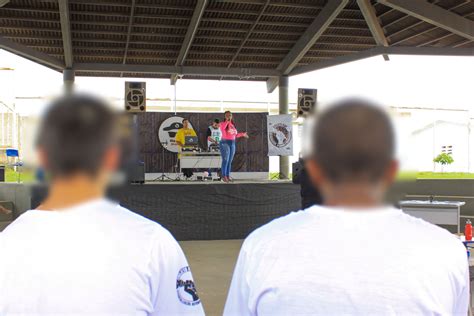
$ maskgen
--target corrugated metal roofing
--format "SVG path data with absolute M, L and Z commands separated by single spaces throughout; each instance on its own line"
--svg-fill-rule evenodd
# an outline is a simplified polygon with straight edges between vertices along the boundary
M 69 0 L 69 7 L 74 63 L 107 63 L 147 65 L 173 66 L 176 62 L 198 0 L 136 0 L 129 37 L 128 32 L 132 8 L 132 0 Z M 276 69 L 281 62 L 326 4 L 327 0 L 270 0 L 266 7 L 267 0 L 209 0 L 188 53 L 182 66 Z M 57 0 L 12 0 L 0 10 L 0 35 L 8 39 L 49 55 L 64 63 L 64 57 L 59 8 Z M 376 47 L 376 43 L 355 0 L 351 0 L 302 59 L 298 62 L 297 67 L 312 64 Z M 470 40 L 376 2 L 371 1 L 390 46 L 474 48 L 474 43 Z M 462 0 L 430 0 L 429 2 L 470 20 L 474 20 L 474 2 Z M 165 78 L 171 75 L 136 72 L 122 74 L 128 76 Z M 116 76 L 121 74 L 114 72 L 78 72 L 77 75 Z M 192 75 L 186 78 L 215 78 L 217 77 Z M 261 81 L 267 78 L 253 78 Z

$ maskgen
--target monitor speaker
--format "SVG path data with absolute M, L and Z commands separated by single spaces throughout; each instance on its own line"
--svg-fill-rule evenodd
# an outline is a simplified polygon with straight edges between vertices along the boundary
M 313 112 L 316 106 L 317 98 L 317 89 L 309 89 L 299 88 L 298 91 L 297 117 L 306 117 Z
M 5 168 L 4 166 L 0 166 L 0 182 L 5 182 Z
M 303 170 L 303 165 L 301 160 L 297 161 L 292 164 L 292 182 L 295 184 L 301 184 L 300 177 Z
M 127 171 L 127 179 L 129 183 L 136 184 L 144 184 L 145 182 L 145 165 L 142 161 L 138 161 L 134 163 L 129 165 Z
M 146 82 L 125 82 L 125 110 L 128 112 L 146 112 Z

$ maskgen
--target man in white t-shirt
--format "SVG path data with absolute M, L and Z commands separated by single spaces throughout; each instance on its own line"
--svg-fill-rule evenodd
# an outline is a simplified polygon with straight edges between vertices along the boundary
M 86 96 L 73 96 L 58 99 L 46 113 L 39 131 L 38 146 L 41 162 L 52 178 L 47 198 L 38 208 L 24 213 L 0 234 L 0 315 L 204 315 L 187 261 L 177 242 L 168 231 L 158 224 L 142 217 L 104 198 L 109 177 L 119 165 L 119 139 L 115 115 L 99 100 Z
M 395 141 L 390 119 L 381 108 L 360 100 L 347 100 L 331 107 L 319 117 L 312 133 L 311 153 L 307 160 L 306 166 L 311 178 L 323 194 L 324 206 L 314 206 L 275 220 L 252 233 L 244 242 L 235 270 L 225 309 L 224 315 L 455 315 L 466 315 L 469 297 L 468 263 L 465 249 L 461 242 L 446 230 L 410 216 L 397 209 L 383 204 L 384 194 L 397 174 L 397 163 L 394 159 Z

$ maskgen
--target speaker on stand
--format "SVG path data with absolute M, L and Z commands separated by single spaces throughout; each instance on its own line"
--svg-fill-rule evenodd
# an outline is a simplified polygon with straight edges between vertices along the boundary
M 132 114 L 132 133 L 131 154 L 129 158 L 129 162 L 127 168 L 127 174 L 128 182 L 141 184 L 145 183 L 145 164 L 139 159 L 139 148 L 138 144 L 139 140 L 138 131 L 138 118 L 137 114 L 141 112 L 146 112 L 146 82 L 127 82 L 125 84 L 125 90 L 124 103 L 125 111 Z
M 297 117 L 302 117 L 304 118 L 311 114 L 314 110 L 316 106 L 317 98 L 317 89 L 311 89 L 299 88 L 298 91 L 297 115 Z
M 126 81 L 125 84 L 125 98 L 124 96 L 125 103 L 125 110 L 128 112 L 132 112 L 136 113 L 141 112 L 146 112 L 146 82 L 130 82 Z

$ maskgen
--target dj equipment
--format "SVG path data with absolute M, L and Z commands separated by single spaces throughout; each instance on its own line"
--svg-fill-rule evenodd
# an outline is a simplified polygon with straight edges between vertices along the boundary
M 299 117 L 305 117 L 307 116 L 314 111 L 316 105 L 317 99 L 317 89 L 307 89 L 299 88 L 298 91 L 297 115 Z
M 181 150 L 181 152 L 186 152 L 199 153 L 203 151 L 199 148 L 200 147 L 193 146 L 195 147 L 183 147 Z
M 215 144 L 211 144 L 208 149 L 208 152 L 215 153 L 219 153 L 220 151 L 219 145 Z
M 191 168 L 192 169 L 205 169 L 220 168 L 222 162 L 220 153 L 200 152 L 182 152 L 180 159 L 180 168 L 183 169 Z
M 198 137 L 194 136 L 185 136 L 185 144 L 183 145 L 188 146 L 198 146 Z
M 125 110 L 128 112 L 146 112 L 146 82 L 125 82 Z

